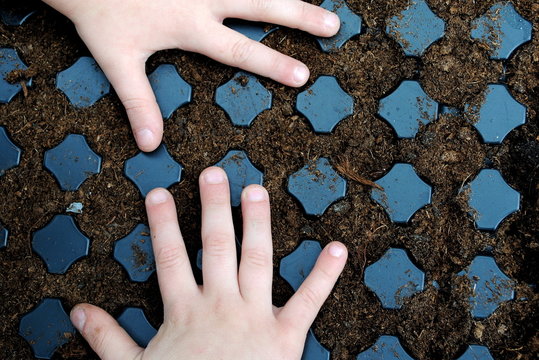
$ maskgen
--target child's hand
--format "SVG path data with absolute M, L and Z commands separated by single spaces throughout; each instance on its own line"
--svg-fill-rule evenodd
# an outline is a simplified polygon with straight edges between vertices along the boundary
M 311 273 L 294 295 L 282 309 L 272 306 L 272 248 L 269 201 L 268 194 L 263 187 L 255 185 L 247 186 L 242 195 L 243 227 L 243 241 L 241 262 L 238 272 L 234 232 L 226 174 L 219 168 L 213 167 L 203 171 L 200 177 L 202 212 L 203 270 L 203 288 L 196 285 L 180 232 L 173 198 L 165 189 L 157 189 L 148 194 L 146 202 L 159 283 L 164 307 L 164 321 L 157 334 L 145 349 L 140 348 L 108 313 L 99 308 L 87 304 L 77 305 L 71 312 L 72 321 L 99 356 L 104 360 L 139 359 L 234 359 L 300 359 L 306 338 L 306 333 L 345 265 L 347 249 L 339 242 L 331 243 L 324 249 Z
M 224 18 L 236 18 L 273 23 L 303 30 L 318 36 L 333 36 L 339 29 L 339 19 L 335 14 L 300 0 L 101 0 L 43 0 L 73 20 L 80 35 L 114 87 L 126 110 L 139 148 L 144 151 L 152 151 L 160 144 L 163 130 L 161 115 L 145 73 L 145 63 L 149 56 L 159 50 L 175 48 L 201 53 L 225 64 L 238 67 L 271 78 L 288 86 L 302 86 L 307 80 L 310 73 L 304 64 L 252 40 L 222 25 Z

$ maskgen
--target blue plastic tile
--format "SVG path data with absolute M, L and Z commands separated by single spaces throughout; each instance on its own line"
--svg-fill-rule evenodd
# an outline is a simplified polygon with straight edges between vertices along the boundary
M 6 228 L 0 224 L 0 249 L 5 248 L 7 245 L 9 232 L 8 232 L 7 228 Z
M 487 347 L 478 345 L 469 345 L 465 353 L 457 359 L 455 360 L 494 360 L 489 351 Z
M 144 198 L 152 189 L 160 187 L 166 188 L 180 181 L 183 169 L 182 165 L 175 161 L 168 152 L 165 145 L 161 144 L 155 151 L 149 153 L 141 152 L 126 161 L 124 167 L 124 173 L 137 187 Z
M 70 134 L 57 146 L 49 150 L 45 151 L 44 160 L 44 165 L 54 176 L 58 182 L 62 190 L 67 191 L 77 191 L 84 181 L 92 175 L 97 174 L 101 171 L 101 157 L 94 152 L 89 146 L 84 136 L 76 134 Z
M 368 349 L 357 355 L 356 360 L 414 360 L 402 347 L 397 337 L 393 336 L 383 335 L 378 338 L 375 344 Z
M 321 48 L 325 52 L 331 52 L 336 51 L 342 47 L 350 38 L 361 33 L 362 18 L 356 14 L 349 8 L 344 0 L 326 0 L 319 6 L 332 12 L 336 13 L 340 20 L 340 28 L 337 34 L 329 38 L 318 37 L 317 40 Z
M 110 84 L 106 77 L 93 58 L 89 57 L 81 57 L 69 68 L 57 74 L 56 83 L 57 88 L 63 91 L 73 105 L 80 108 L 91 106 L 110 92 Z
M 315 264 L 318 257 L 322 250 L 320 243 L 318 241 L 308 240 L 303 240 L 298 248 L 281 260 L 280 265 L 280 276 L 286 280 L 292 287 L 296 291 L 307 277 L 310 273 Z
M 221 167 L 226 173 L 229 181 L 231 204 L 233 206 L 239 206 L 241 203 L 241 194 L 244 188 L 251 184 L 263 185 L 263 173 L 253 165 L 245 152 L 240 150 L 230 150 L 215 166 Z
M 305 345 L 301 360 L 330 360 L 330 352 L 326 348 L 322 346 L 316 338 L 312 330 L 313 329 L 309 329 L 307 336 Z
M 385 210 L 392 222 L 399 223 L 407 223 L 414 214 L 421 208 L 426 205 L 431 203 L 431 187 L 418 177 L 411 164 L 396 163 L 390 171 L 375 183 L 381 186 L 384 190 L 373 188 L 371 191 L 371 198 L 381 205 Z
M 247 127 L 251 125 L 254 119 L 262 112 L 271 108 L 272 104 L 272 94 L 258 80 L 255 76 L 244 72 L 237 72 L 230 81 L 217 88 L 216 93 L 215 101 L 227 114 L 234 125 Z
M 202 271 L 202 263 L 203 253 L 203 249 L 199 249 L 197 252 L 196 265 L 198 269 Z
M 72 324 L 59 299 L 51 298 L 45 298 L 31 311 L 21 318 L 19 329 L 19 335 L 23 337 L 30 345 L 36 358 L 43 359 L 51 359 L 57 348 L 69 342 L 75 336 L 75 329 Z
M 146 282 L 155 270 L 155 263 L 150 232 L 149 228 L 145 225 L 139 223 L 130 234 L 116 242 L 114 248 L 114 259 L 120 263 L 126 270 L 131 281 L 138 282 Z
M 142 309 L 134 307 L 127 307 L 117 319 L 119 324 L 133 339 L 140 347 L 146 347 L 153 337 L 157 334 L 157 330 L 149 323 Z
M 482 319 L 489 317 L 498 307 L 502 303 L 514 299 L 514 282 L 501 271 L 492 257 L 486 256 L 477 256 L 472 262 L 469 267 L 459 273 L 458 276 L 464 276 L 468 277 L 471 286 L 469 301 L 471 315 L 475 318 Z
M 480 134 L 485 143 L 494 144 L 500 144 L 508 133 L 518 126 L 523 125 L 526 121 L 526 107 L 515 100 L 504 85 L 496 84 L 491 84 L 487 86 L 482 103 L 478 106 L 473 106 L 467 105 L 465 109 L 473 124 Z
M 5 7 L 0 9 L 0 19 L 5 25 L 12 26 L 19 26 L 23 24 L 28 18 L 36 12 L 36 11 L 32 9 L 23 2 L 16 3 L 17 2 L 13 1 L 0 5 Z
M 476 19 L 472 23 L 472 28 L 471 37 L 487 44 L 491 51 L 490 57 L 493 59 L 503 60 L 508 59 L 514 50 L 524 43 L 531 40 L 532 32 L 532 24 L 528 21 L 520 16 L 510 1 L 503 1 L 495 4 L 482 16 Z
M 5 79 L 13 70 L 25 70 L 28 68 L 19 57 L 15 49 L 8 48 L 0 48 L 0 103 L 9 103 L 13 98 L 16 95 L 23 89 L 20 83 L 12 84 Z M 26 85 L 30 86 L 33 81 L 29 80 Z
M 469 195 L 468 204 L 471 209 L 470 213 L 474 219 L 476 227 L 481 230 L 489 230 L 494 231 L 505 218 L 512 213 L 518 211 L 520 207 L 520 194 L 506 183 L 499 171 L 492 169 L 482 169 L 475 179 L 465 188 L 469 190 Z
M 310 88 L 298 94 L 296 104 L 296 109 L 306 117 L 311 124 L 316 133 L 330 133 L 341 120 L 353 114 L 354 108 L 354 99 L 341 88 L 334 76 L 320 76 Z
M 64 274 L 72 264 L 89 253 L 89 238 L 83 235 L 76 225 L 74 220 L 71 216 L 65 215 L 56 215 L 46 226 L 41 229 L 34 232 L 32 240 L 32 248 L 44 261 L 47 267 L 49 273 L 58 274 Z
M 14 144 L 9 137 L 4 127 L 0 125 L 0 177 L 5 174 L 6 171 L 19 165 L 20 161 L 21 153 L 21 149 Z
M 406 56 L 422 56 L 426 49 L 434 42 L 441 38 L 445 32 L 445 22 L 435 14 L 431 10 L 425 0 L 412 0 L 409 6 L 399 14 L 389 19 L 386 28 L 386 32 L 396 41 L 400 44 L 403 49 Z
M 399 86 L 396 90 L 386 97 L 380 100 L 378 114 L 388 122 L 394 129 L 399 138 L 414 138 L 419 130 L 420 125 L 425 125 L 437 119 L 439 104 L 428 96 L 417 81 L 405 80 Z
M 381 302 L 383 307 L 389 309 L 401 309 L 405 299 L 412 296 L 418 292 L 424 291 L 424 272 L 418 269 L 410 260 L 404 249 L 389 248 L 386 252 L 378 261 L 372 264 L 365 269 L 364 281 L 367 287 L 375 293 Z
M 171 117 L 172 113 L 182 106 L 191 102 L 192 92 L 192 88 L 178 73 L 175 66 L 170 64 L 162 64 L 155 69 L 148 77 L 163 118 L 167 119 Z
M 297 172 L 291 175 L 288 180 L 288 190 L 302 205 L 307 215 L 321 216 L 331 204 L 343 198 L 346 194 L 347 182 L 332 167 L 327 158 L 319 158 L 318 160 L 310 162 Z
M 266 23 L 248 21 L 240 19 L 227 19 L 222 23 L 226 26 L 238 32 L 255 41 L 261 41 L 270 34 L 280 28 Z

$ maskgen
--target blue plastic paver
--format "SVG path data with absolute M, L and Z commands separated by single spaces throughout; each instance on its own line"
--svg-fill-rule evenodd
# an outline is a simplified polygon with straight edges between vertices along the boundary
M 425 0 L 411 0 L 410 5 L 399 14 L 389 19 L 386 28 L 386 32 L 396 41 L 400 44 L 403 49 L 406 56 L 422 56 L 426 49 L 433 43 L 442 37 L 445 32 L 445 22 L 435 14 L 431 10 Z
M 4 175 L 6 171 L 19 165 L 20 161 L 21 153 L 21 149 L 14 144 L 9 137 L 4 127 L 0 125 L 0 176 Z
M 326 0 L 319 6 L 332 12 L 336 13 L 340 20 L 340 28 L 336 35 L 328 38 L 319 37 L 317 40 L 321 48 L 325 52 L 332 52 L 339 49 L 352 37 L 361 33 L 362 18 L 356 14 L 349 8 L 344 0 Z
M 67 191 L 77 191 L 84 181 L 92 175 L 97 174 L 101 171 L 101 157 L 94 152 L 89 146 L 84 136 L 76 134 L 70 134 L 57 146 L 49 150 L 45 151 L 44 160 L 44 166 L 51 172 L 58 182 L 62 190 Z
M 399 223 L 407 223 L 414 214 L 421 208 L 426 205 L 431 203 L 431 187 L 422 180 L 416 173 L 411 164 L 400 163 L 396 163 L 390 171 L 375 183 L 381 186 L 384 190 L 373 188 L 371 192 L 371 198 L 381 205 L 385 210 L 392 222 Z
M 494 231 L 505 218 L 512 213 L 518 211 L 520 207 L 520 194 L 506 183 L 498 170 L 490 169 L 482 169 L 475 179 L 466 187 L 469 189 L 469 196 L 468 203 L 471 209 L 471 214 L 475 221 L 476 227 L 481 230 L 487 230 Z
M 468 277 L 471 286 L 469 301 L 471 315 L 475 318 L 482 319 L 489 317 L 498 307 L 501 303 L 514 299 L 514 282 L 501 271 L 492 257 L 488 256 L 476 256 L 468 268 L 458 273 L 458 276 L 464 276 Z
M 296 291 L 307 277 L 310 273 L 316 262 L 316 261 L 322 250 L 320 243 L 318 241 L 308 240 L 303 240 L 298 248 L 281 260 L 280 265 L 280 276 L 284 278 L 292 287 Z
M 9 232 L 8 232 L 7 228 L 6 228 L 0 224 L 0 249 L 5 248 L 7 245 Z
M 320 158 L 315 161 L 312 161 L 295 173 L 291 175 L 288 180 L 288 191 L 301 203 L 307 215 L 321 216 L 331 204 L 343 198 L 346 194 L 347 182 L 332 167 L 327 158 Z
M 478 345 L 469 345 L 467 349 L 464 354 L 457 359 L 455 360 L 494 360 L 489 351 L 487 347 Z
M 265 23 L 248 21 L 240 19 L 227 19 L 222 23 L 226 26 L 238 32 L 255 41 L 261 41 L 270 34 L 279 28 L 279 27 Z
M 524 43 L 531 40 L 532 34 L 532 24 L 528 21 L 520 16 L 510 1 L 503 1 L 495 4 L 482 16 L 476 19 L 472 23 L 472 28 L 471 37 L 487 44 L 491 51 L 490 57 L 493 59 L 502 60 L 508 59 L 515 49 Z
M 253 165 L 245 152 L 240 150 L 230 150 L 215 166 L 221 167 L 226 173 L 228 178 L 230 189 L 231 206 L 239 206 L 241 203 L 241 194 L 244 188 L 251 184 L 263 185 L 263 173 Z
M 13 98 L 16 95 L 23 89 L 20 83 L 13 84 L 7 81 L 6 77 L 14 70 L 25 70 L 28 68 L 21 60 L 16 50 L 9 48 L 0 48 L 0 103 L 9 103 Z M 32 80 L 30 79 L 26 84 L 27 86 L 31 86 Z
M 72 324 L 59 299 L 51 298 L 45 298 L 31 311 L 21 318 L 19 329 L 19 335 L 23 337 L 30 345 L 36 358 L 43 359 L 51 359 L 57 348 L 69 342 L 75 336 L 75 329 Z
M 32 248 L 44 261 L 47 267 L 49 273 L 58 274 L 64 274 L 72 264 L 81 258 L 88 255 L 90 239 L 83 235 L 76 225 L 74 220 L 71 216 L 65 215 L 56 215 L 46 226 L 41 229 L 34 232 L 32 240 Z
M 124 167 L 124 173 L 137 187 L 144 198 L 152 189 L 159 187 L 167 188 L 172 185 L 180 181 L 183 169 L 182 165 L 175 161 L 168 152 L 165 145 L 161 144 L 155 151 L 149 153 L 141 152 L 126 161 Z
M 412 296 L 418 292 L 423 291 L 424 287 L 424 272 L 418 269 L 410 260 L 404 249 L 389 248 L 386 252 L 379 260 L 366 268 L 364 278 L 366 286 L 374 292 L 381 302 L 383 307 L 389 309 L 400 309 L 405 299 Z
M 134 307 L 127 307 L 117 319 L 119 324 L 133 339 L 140 347 L 146 347 L 153 337 L 157 334 L 157 330 L 149 323 L 142 309 Z
M 393 336 L 383 335 L 378 338 L 375 344 L 368 349 L 364 351 L 357 355 L 356 360 L 414 360 L 402 347 L 397 337 Z
M 148 77 L 163 118 L 167 119 L 171 117 L 172 113 L 182 106 L 190 102 L 191 102 L 192 92 L 192 88 L 178 73 L 175 66 L 170 64 L 162 64 L 155 69 Z
M 11 1 L 7 4 L 3 3 L 1 6 L 4 8 L 0 8 L 0 21 L 9 26 L 19 26 L 23 24 L 28 18 L 36 12 L 36 11 L 27 6 L 26 2 L 19 2 Z
M 500 144 L 509 132 L 526 122 L 526 115 L 527 111 L 525 106 L 515 100 L 504 85 L 498 84 L 491 84 L 487 86 L 482 103 L 478 106 L 474 106 L 466 105 L 465 109 L 473 124 L 480 134 L 485 143 L 494 144 Z
M 216 92 L 215 101 L 227 114 L 234 125 L 248 127 L 260 113 L 271 108 L 272 104 L 272 93 L 264 87 L 255 76 L 244 72 L 237 72 L 230 81 L 217 88 Z
M 312 126 L 315 132 L 320 133 L 330 133 L 341 120 L 353 114 L 354 108 L 354 99 L 341 88 L 334 76 L 320 76 L 310 88 L 298 94 L 296 104 L 296 109 L 305 116 Z
M 114 259 L 120 263 L 126 270 L 131 281 L 138 282 L 144 282 L 148 280 L 151 275 L 155 272 L 155 261 L 152 247 L 152 243 L 149 228 L 143 224 L 138 224 L 130 234 L 116 242 L 114 248 Z
M 202 265 L 203 253 L 203 249 L 199 249 L 197 252 L 196 265 L 199 270 L 202 270 Z
M 394 129 L 399 138 L 414 138 L 416 135 L 421 125 L 425 125 L 437 119 L 439 104 L 425 93 L 418 81 L 406 80 L 401 83 L 397 89 L 386 97 L 380 100 L 378 114 L 388 122 Z
M 312 330 L 313 329 L 309 329 L 306 340 L 303 353 L 301 359 L 302 360 L 330 360 L 330 352 L 326 348 L 322 346 L 316 338 Z
M 106 77 L 93 58 L 89 57 L 81 57 L 69 68 L 57 74 L 56 85 L 58 89 L 65 93 L 71 103 L 76 107 L 87 107 L 92 105 L 110 92 L 110 84 Z

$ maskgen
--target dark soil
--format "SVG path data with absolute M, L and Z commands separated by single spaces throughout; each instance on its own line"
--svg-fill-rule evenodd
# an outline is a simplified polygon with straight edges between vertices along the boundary
M 485 12 L 495 1 L 429 0 L 432 9 L 447 22 L 447 34 L 420 58 L 406 58 L 397 44 L 384 33 L 385 20 L 406 6 L 406 0 L 349 1 L 350 6 L 363 17 L 366 29 L 335 54 L 322 54 L 313 38 L 296 30 L 280 29 L 267 37 L 265 44 L 305 62 L 313 72 L 307 87 L 320 75 L 336 75 L 344 89 L 355 97 L 355 114 L 339 124 L 332 135 L 315 135 L 305 119 L 293 109 L 299 91 L 262 78 L 262 82 L 274 95 L 272 109 L 261 114 L 249 129 L 233 127 L 224 112 L 213 102 L 215 90 L 237 71 L 198 55 L 175 50 L 157 53 L 147 64 L 148 73 L 163 63 L 174 63 L 186 81 L 193 85 L 193 102 L 177 111 L 165 125 L 165 142 L 172 156 L 185 166 L 183 181 L 170 189 L 176 198 L 182 230 L 193 262 L 201 245 L 197 177 L 202 170 L 220 160 L 230 148 L 245 149 L 254 164 L 265 172 L 265 184 L 272 198 L 275 273 L 274 302 L 282 306 L 293 291 L 278 274 L 278 263 L 304 239 L 318 239 L 323 245 L 338 239 L 348 246 L 351 256 L 339 281 L 313 327 L 322 344 L 332 351 L 332 359 L 350 359 L 373 344 L 381 334 L 397 335 L 414 359 L 456 359 L 471 342 L 488 346 L 495 359 L 536 359 L 539 348 L 536 281 L 538 273 L 539 144 L 537 114 L 539 110 L 539 5 L 536 0 L 515 0 L 516 9 L 534 24 L 534 40 L 520 47 L 506 63 L 489 60 L 487 50 L 469 38 L 471 20 Z M 55 75 L 88 52 L 68 20 L 42 5 L 22 27 L 0 26 L 0 47 L 14 47 L 33 71 L 33 83 L 25 96 L 21 93 L 10 104 L 0 106 L 0 122 L 24 151 L 20 165 L 0 178 L 0 222 L 11 231 L 7 248 L 0 251 L 0 359 L 31 359 L 31 348 L 17 333 L 20 318 L 44 297 L 61 297 L 67 309 L 82 301 L 99 305 L 116 316 L 128 305 L 143 307 L 154 325 L 158 326 L 163 315 L 155 274 L 148 283 L 132 283 L 112 255 L 114 241 L 126 236 L 138 223 L 146 222 L 143 201 L 136 187 L 122 175 L 124 161 L 137 153 L 123 108 L 113 93 L 88 109 L 75 109 L 55 86 Z M 511 132 L 501 145 L 484 145 L 475 129 L 462 117 L 446 115 L 422 129 L 415 140 L 398 140 L 389 125 L 376 116 L 378 100 L 391 92 L 404 79 L 419 79 L 427 93 L 438 102 L 460 108 L 480 95 L 486 84 L 504 79 L 514 97 L 528 108 L 527 124 Z M 428 288 L 407 301 L 402 310 L 385 310 L 362 282 L 364 268 L 377 260 L 390 246 L 406 248 L 414 262 L 427 273 Z M 90 256 L 75 263 L 65 275 L 48 274 L 42 260 L 31 250 L 31 233 L 47 224 L 55 214 L 62 213 L 74 200 L 84 204 L 83 213 L 75 216 L 81 230 L 92 239 Z M 522 194 L 521 210 L 505 220 L 495 234 L 476 230 L 458 190 L 484 167 L 499 168 L 507 182 Z M 392 225 L 382 208 L 371 200 L 369 181 L 380 178 L 398 161 L 412 163 L 419 174 L 434 187 L 432 204 L 417 212 L 408 226 Z M 324 156 L 345 171 L 349 182 L 348 196 L 319 219 L 306 218 L 299 204 L 286 192 L 287 177 L 315 158 Z M 517 282 L 515 301 L 506 302 L 487 320 L 473 321 L 467 309 L 468 290 L 454 276 L 482 252 L 492 254 L 503 271 Z M 44 151 L 58 145 L 68 133 L 84 134 L 93 150 L 103 157 L 103 171 L 85 182 L 78 192 L 63 192 L 42 165 Z M 79 335 L 56 353 L 55 359 L 96 359 Z M 434 279 L 441 285 L 439 291 L 430 284 Z

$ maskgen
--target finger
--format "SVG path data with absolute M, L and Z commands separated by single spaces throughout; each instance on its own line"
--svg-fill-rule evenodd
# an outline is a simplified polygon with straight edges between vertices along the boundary
M 301 62 L 278 52 L 235 31 L 221 24 L 216 24 L 214 29 L 201 35 L 200 41 L 189 50 L 201 53 L 215 60 L 231 66 L 234 66 L 272 79 L 288 86 L 302 86 L 308 80 L 309 74 L 308 68 Z
M 176 209 L 172 195 L 165 189 L 159 188 L 151 191 L 146 198 L 146 204 L 154 254 L 156 262 L 156 269 L 165 312 L 172 306 L 179 303 L 187 303 L 192 299 L 192 295 L 198 293 L 198 288 L 191 269 L 190 263 L 179 227 Z
M 345 246 L 338 242 L 333 242 L 324 248 L 311 272 L 297 291 L 287 303 L 279 314 L 278 319 L 306 334 L 324 302 L 327 298 L 344 267 L 347 256 L 347 251 Z
M 255 21 L 261 21 L 285 26 L 291 28 L 296 28 L 310 33 L 317 36 L 322 36 L 326 37 L 335 35 L 339 29 L 340 23 L 339 17 L 334 13 L 322 8 L 300 0 L 224 0 L 224 6 L 225 16 Z
M 271 221 L 269 199 L 268 193 L 262 186 L 256 185 L 250 185 L 242 192 L 243 232 L 242 252 L 239 273 L 239 277 L 240 291 L 244 299 L 258 304 L 271 305 L 273 264 L 272 255 Z
M 112 316 L 100 308 L 89 304 L 78 304 L 72 310 L 70 316 L 72 322 L 77 329 L 96 353 L 101 360 L 136 359 L 143 351 L 117 322 Z
M 232 220 L 229 189 L 226 173 L 219 167 L 210 167 L 202 172 L 199 179 L 202 210 L 202 217 L 201 234 L 203 245 L 203 260 L 202 258 L 204 292 L 227 294 L 238 292 L 238 274 L 236 254 L 236 247 Z
M 145 58 L 138 58 L 125 56 L 109 60 L 108 57 L 100 58 L 96 56 L 96 60 L 101 65 L 104 72 L 114 88 L 126 110 L 132 129 L 137 144 L 140 149 L 147 152 L 155 150 L 161 142 L 163 131 L 163 122 L 161 113 L 145 71 Z

